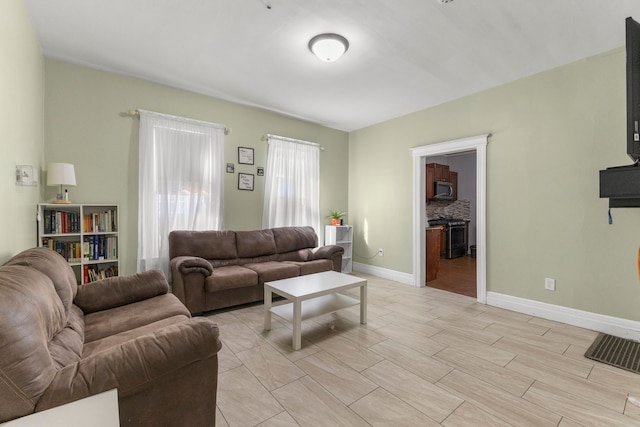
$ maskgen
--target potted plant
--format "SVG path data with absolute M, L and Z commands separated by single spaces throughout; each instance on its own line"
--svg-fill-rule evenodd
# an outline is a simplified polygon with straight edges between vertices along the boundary
M 343 212 L 336 210 L 330 210 L 330 215 L 327 217 L 331 218 L 331 224 L 334 225 L 340 225 L 340 221 L 341 217 L 345 216 L 347 212 Z

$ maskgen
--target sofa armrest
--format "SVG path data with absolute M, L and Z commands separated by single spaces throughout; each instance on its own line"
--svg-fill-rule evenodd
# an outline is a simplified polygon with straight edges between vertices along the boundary
M 338 245 L 327 245 L 314 249 L 312 255 L 312 260 L 323 259 L 327 259 L 332 261 L 333 265 L 333 270 L 337 272 L 341 272 L 342 266 L 342 257 L 344 253 L 344 248 Z
M 170 263 L 171 273 L 171 285 L 173 294 L 185 305 L 192 314 L 205 311 L 205 280 L 212 274 L 213 270 L 211 263 L 201 257 L 191 256 L 178 256 L 171 259 Z
M 201 273 L 206 277 L 210 275 L 213 271 L 212 265 L 208 261 L 204 259 L 199 257 L 189 256 L 179 256 L 171 259 L 171 266 L 173 272 L 178 272 L 184 275 L 191 273 Z
M 338 245 L 326 245 L 321 247 L 314 249 L 313 254 L 313 260 L 322 259 L 332 259 L 338 253 L 341 257 L 344 252 L 344 248 Z
M 86 314 L 113 308 L 124 305 L 137 302 L 167 293 L 169 289 L 167 281 L 163 273 L 159 271 L 148 271 L 129 276 L 112 277 L 96 281 L 79 287 L 74 302 Z
M 218 326 L 209 319 L 203 318 L 192 318 L 180 323 L 162 328 L 152 333 L 123 343 L 62 368 L 56 375 L 37 403 L 36 411 L 40 411 L 116 388 L 120 399 L 134 394 L 143 393 L 156 382 L 162 382 L 170 374 L 196 362 L 213 357 L 221 348 Z

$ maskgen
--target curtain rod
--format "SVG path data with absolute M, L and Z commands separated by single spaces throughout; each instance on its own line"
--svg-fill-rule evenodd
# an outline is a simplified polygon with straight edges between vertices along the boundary
M 270 137 L 277 138 L 286 141 L 305 145 L 309 145 L 319 147 L 320 150 L 324 151 L 326 149 L 318 143 L 307 141 L 291 138 L 275 135 L 270 134 L 266 134 L 262 136 L 261 140 L 266 141 L 268 142 Z
M 127 115 L 134 117 L 135 116 L 140 116 L 140 110 L 138 109 L 130 109 L 127 111 Z M 231 129 L 226 127 L 224 127 L 224 134 L 227 135 L 231 133 Z M 199 121 L 199 120 L 192 119 L 188 119 L 188 120 Z M 162 113 L 155 113 L 158 114 L 164 114 Z

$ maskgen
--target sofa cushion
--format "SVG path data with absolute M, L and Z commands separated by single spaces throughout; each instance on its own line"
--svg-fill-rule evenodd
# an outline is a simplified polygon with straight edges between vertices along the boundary
M 279 253 L 274 261 L 288 261 L 303 262 L 308 261 L 313 259 L 313 254 L 312 249 L 306 248 L 307 249 L 302 249 L 284 253 Z
M 130 276 L 119 276 L 111 277 L 95 282 L 84 285 L 79 288 L 74 302 L 86 314 L 98 311 L 105 310 L 144 300 L 167 293 L 169 289 L 164 273 L 157 271 L 146 271 Z
M 313 228 L 309 226 L 303 227 L 282 227 L 272 229 L 278 253 L 282 253 L 294 251 L 307 248 L 313 248 L 318 246 L 317 236 Z
M 217 259 L 235 259 L 238 255 L 236 249 L 236 232 L 225 230 L 203 231 L 194 231 L 178 230 L 172 231 L 169 235 L 169 241 L 170 259 L 180 256 L 197 256 L 208 260 Z
M 207 277 L 205 279 L 205 288 L 206 292 L 214 292 L 227 289 L 254 286 L 258 284 L 258 274 L 251 269 L 240 266 L 226 266 L 213 269 L 212 273 Z
M 300 275 L 305 275 L 328 271 L 333 270 L 333 262 L 330 260 L 323 259 L 325 260 L 316 260 L 304 262 L 290 261 L 285 261 L 288 263 L 294 264 L 298 266 L 300 270 Z
M 162 319 L 178 315 L 190 316 L 189 312 L 183 304 L 172 294 L 164 294 L 143 301 L 85 315 L 85 344 L 105 337 L 111 335 L 116 334 L 152 323 Z
M 21 265 L 29 267 L 39 271 L 51 279 L 56 291 L 67 313 L 70 309 L 77 292 L 77 281 L 72 268 L 60 254 L 48 248 L 40 247 L 36 247 L 23 251 L 7 261 L 5 265 Z
M 135 339 L 144 335 L 152 333 L 165 327 L 185 321 L 190 317 L 183 315 L 176 315 L 159 320 L 155 322 L 132 329 L 124 331 L 120 333 L 111 335 L 88 343 L 84 347 L 82 355 L 82 358 L 87 358 L 94 354 L 99 352 L 121 344 L 127 341 Z
M 274 236 L 271 229 L 264 230 L 244 231 L 237 231 L 236 235 L 237 253 L 239 258 L 250 258 L 275 254 L 276 252 L 276 246 Z
M 258 273 L 261 283 L 293 277 L 300 275 L 300 268 L 295 263 L 279 262 L 275 262 L 271 262 L 255 263 L 245 264 L 244 267 L 254 270 Z

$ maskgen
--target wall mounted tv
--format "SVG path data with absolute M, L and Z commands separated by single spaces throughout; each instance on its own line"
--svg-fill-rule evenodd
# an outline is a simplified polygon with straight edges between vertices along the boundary
M 627 112 L 627 153 L 633 161 L 632 165 L 613 167 L 600 171 L 600 198 L 609 198 L 609 207 L 640 207 L 640 79 L 640 24 L 628 16 L 626 20 L 626 66 Z
M 626 76 L 627 98 L 627 153 L 636 164 L 640 159 L 640 131 L 639 127 L 640 119 L 640 24 L 630 17 L 626 18 Z

